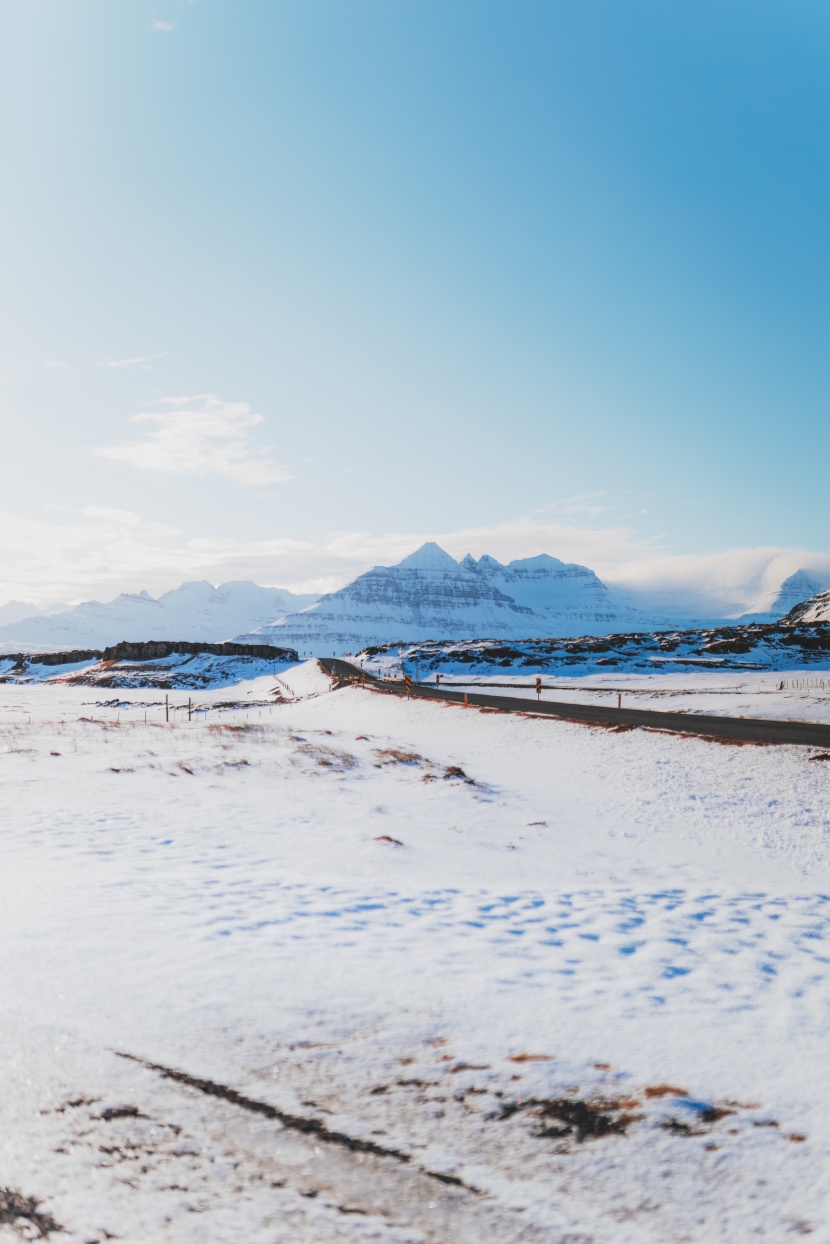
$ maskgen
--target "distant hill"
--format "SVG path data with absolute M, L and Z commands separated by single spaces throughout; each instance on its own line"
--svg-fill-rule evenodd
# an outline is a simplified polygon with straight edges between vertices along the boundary
M 156 639 L 219 642 L 231 639 L 241 630 L 251 630 L 316 601 L 315 595 L 299 595 L 280 588 L 261 587 L 250 581 L 229 582 L 216 587 L 205 581 L 186 582 L 156 599 L 145 592 L 121 595 L 107 603 L 85 602 L 66 612 L 30 617 L 0 627 L 0 652 L 37 652 L 62 651 L 74 648 L 104 648 L 124 640 L 143 641 Z
M 342 655 L 374 644 L 432 639 L 511 638 L 596 635 L 611 631 L 652 629 L 661 623 L 620 601 L 590 569 L 544 555 L 503 564 L 486 555 L 478 560 L 469 555 L 459 562 L 431 541 L 393 567 L 375 567 L 340 590 L 323 596 L 314 605 L 246 635 L 236 636 L 241 642 L 269 642 L 298 649 L 301 654 Z
M 12 600 L 0 606 L 0 628 L 38 615 L 42 612 L 37 606 L 23 602 Z
M 735 623 L 770 623 L 778 621 L 803 602 L 824 591 L 828 584 L 819 581 L 807 571 L 799 569 L 784 580 L 779 587 L 757 602 L 758 608 L 735 619 Z

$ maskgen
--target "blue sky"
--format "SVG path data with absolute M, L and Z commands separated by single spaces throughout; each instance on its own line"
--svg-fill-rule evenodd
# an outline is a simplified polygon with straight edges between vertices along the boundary
M 450 549 L 505 557 L 549 552 L 632 584 L 712 585 L 738 601 L 781 572 L 805 563 L 830 576 L 823 502 L 828 445 L 830 209 L 830 11 L 811 0 L 670 3 L 654 0 L 160 0 L 0 0 L 2 139 L 0 390 L 4 463 L 0 532 L 0 600 L 105 597 L 122 588 L 161 590 L 189 576 L 328 586 L 436 536 Z

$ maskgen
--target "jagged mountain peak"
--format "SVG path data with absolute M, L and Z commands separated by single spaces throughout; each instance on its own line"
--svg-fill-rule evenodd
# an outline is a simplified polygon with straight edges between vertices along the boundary
M 826 590 L 828 584 L 817 579 L 813 573 L 800 568 L 785 578 L 778 587 L 769 590 L 755 602 L 755 607 L 749 612 L 741 615 L 740 621 L 759 622 L 763 623 L 776 621 L 782 618 L 799 605 Z
M 405 558 L 394 567 L 389 569 L 406 570 L 435 570 L 458 571 L 458 563 L 444 550 L 436 542 L 430 541 L 425 543 L 417 550 Z
M 477 560 L 468 554 L 459 562 L 431 541 L 393 567 L 375 567 L 336 592 L 323 596 L 315 605 L 237 639 L 254 643 L 267 642 L 321 655 L 353 653 L 373 644 L 431 639 L 461 640 L 473 637 L 518 638 L 607 633 L 622 630 L 651 629 L 656 622 L 618 600 L 589 568 L 564 563 L 545 554 L 504 565 L 486 554 Z

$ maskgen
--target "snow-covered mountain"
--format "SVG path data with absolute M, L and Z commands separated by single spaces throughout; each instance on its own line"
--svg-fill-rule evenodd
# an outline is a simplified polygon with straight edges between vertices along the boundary
M 771 623 L 781 619 L 797 606 L 825 590 L 827 584 L 819 581 L 805 570 L 799 569 L 784 580 L 778 588 L 771 591 L 756 603 L 756 609 L 739 617 L 736 622 Z
M 317 597 L 294 594 L 283 589 L 263 587 L 248 581 L 229 582 L 216 587 L 205 581 L 186 582 L 156 599 L 143 591 L 136 594 L 123 594 L 108 603 L 85 602 L 66 612 L 32 617 L 0 627 L 0 652 L 41 652 L 69 650 L 75 648 L 101 648 L 126 640 L 170 639 L 223 642 L 242 630 L 250 630 L 312 603 Z
M 830 622 L 830 591 L 822 591 L 796 605 L 786 616 L 783 621 L 789 624 L 807 624 L 821 622 Z
M 375 567 L 338 591 L 324 596 L 312 606 L 236 639 L 245 642 L 268 642 L 298 649 L 300 654 L 341 655 L 375 644 L 432 639 L 515 638 L 604 634 L 613 631 L 653 629 L 659 622 L 620 602 L 591 570 L 544 555 L 502 564 L 487 555 L 476 561 L 470 554 L 458 563 L 435 543 L 428 543 L 394 567 Z
M 23 602 L 12 600 L 0 606 L 0 627 L 18 622 L 38 615 L 42 612 L 37 606 Z

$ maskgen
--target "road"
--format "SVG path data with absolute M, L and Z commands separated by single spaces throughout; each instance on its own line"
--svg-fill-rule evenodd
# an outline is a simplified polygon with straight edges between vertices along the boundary
M 741 743 L 770 744 L 790 744 L 830 749 L 830 725 L 786 720 L 742 718 L 577 704 L 545 700 L 535 700 L 483 693 L 456 691 L 443 687 L 413 682 L 411 696 L 510 712 L 548 716 L 560 719 L 607 726 L 627 726 L 689 734 Z M 374 691 L 406 696 L 405 682 L 378 679 L 351 663 L 337 658 L 320 658 L 320 663 L 328 673 L 344 682 L 355 679 Z

